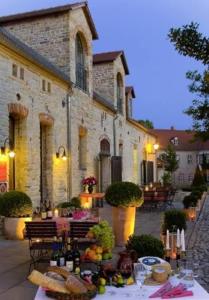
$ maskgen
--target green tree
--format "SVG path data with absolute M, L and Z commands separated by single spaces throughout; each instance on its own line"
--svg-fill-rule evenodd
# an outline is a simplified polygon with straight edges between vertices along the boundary
M 153 122 L 147 119 L 145 120 L 141 120 L 141 119 L 137 121 L 139 123 L 145 127 L 149 129 L 154 129 L 154 127 Z
M 173 145 L 169 144 L 165 152 L 166 153 L 162 153 L 159 158 L 161 159 L 164 165 L 164 169 L 167 173 L 164 174 L 164 177 L 166 177 L 166 180 L 169 180 L 169 178 L 178 168 L 179 167 L 176 152 Z M 163 180 L 164 182 L 164 179 Z
M 192 101 L 192 105 L 184 112 L 193 118 L 193 127 L 196 132 L 195 137 L 200 138 L 204 141 L 209 140 L 209 38 L 202 35 L 202 33 L 198 32 L 199 26 L 197 23 L 192 22 L 191 24 L 183 26 L 182 28 L 171 28 L 169 32 L 168 36 L 170 40 L 174 45 L 176 50 L 182 55 L 191 57 L 203 63 L 204 66 L 206 67 L 202 74 L 197 71 L 190 71 L 186 73 L 186 77 L 190 80 L 189 91 L 195 95 L 195 99 Z

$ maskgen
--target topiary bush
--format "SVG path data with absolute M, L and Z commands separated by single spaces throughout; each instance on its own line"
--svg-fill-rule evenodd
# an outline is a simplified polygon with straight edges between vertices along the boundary
M 186 230 L 187 226 L 186 225 L 186 214 L 184 211 L 175 209 L 171 209 L 173 210 L 169 210 L 164 213 L 164 217 L 162 227 L 162 233 L 165 234 L 166 234 L 166 230 L 168 230 L 171 232 L 176 232 L 178 228 L 179 229 L 182 230 L 182 229 Z
M 191 195 L 195 196 L 196 197 L 198 198 L 196 199 L 200 199 L 202 196 L 203 192 L 199 190 L 195 190 L 195 188 L 191 193 Z
M 112 206 L 119 207 L 137 207 L 141 206 L 143 202 L 142 195 L 142 191 L 139 187 L 139 186 L 134 183 L 130 182 L 118 182 L 110 185 L 107 189 L 105 194 L 105 198 L 108 204 Z
M 5 193 L 4 193 L 0 201 L 1 201 L 0 210 L 0 215 L 7 217 L 27 217 L 32 215 L 32 202 L 28 195 L 22 192 L 18 191 L 10 191 Z
M 201 171 L 199 166 L 197 166 L 196 169 L 194 177 L 192 184 L 192 186 L 204 186 L 206 183 L 202 170 Z
M 197 204 L 197 202 L 199 198 L 196 194 L 192 194 L 191 192 L 191 194 L 184 197 L 183 202 L 184 208 L 187 209 L 190 207 L 195 207 Z
M 138 258 L 145 256 L 154 256 L 161 257 L 161 259 L 164 255 L 164 247 L 162 241 L 156 238 L 151 235 L 142 235 L 138 236 L 136 235 L 132 235 L 133 236 L 130 236 L 128 242 L 127 240 L 126 249 L 129 250 L 135 250 L 138 256 Z
M 81 208 L 81 204 L 80 199 L 79 197 L 74 197 L 68 202 L 62 202 L 57 205 L 56 208 Z

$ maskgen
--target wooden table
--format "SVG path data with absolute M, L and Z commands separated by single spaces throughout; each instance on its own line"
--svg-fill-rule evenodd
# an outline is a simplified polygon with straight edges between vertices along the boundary
M 92 199 L 92 208 L 99 207 L 103 207 L 103 201 L 105 194 L 106 193 L 80 193 L 79 197 L 81 198 Z

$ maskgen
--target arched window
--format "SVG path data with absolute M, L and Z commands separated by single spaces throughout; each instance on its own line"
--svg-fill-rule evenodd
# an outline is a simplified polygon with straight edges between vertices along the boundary
M 105 139 L 101 140 L 100 145 L 100 154 L 109 156 L 110 154 L 110 144 L 108 140 L 104 138 Z
M 123 114 L 123 82 L 122 77 L 120 73 L 118 73 L 117 76 L 117 109 L 118 113 Z
M 86 91 L 86 79 L 85 60 L 85 54 L 82 41 L 80 36 L 81 35 L 77 34 L 76 39 L 75 55 L 76 67 L 76 85 L 83 90 Z

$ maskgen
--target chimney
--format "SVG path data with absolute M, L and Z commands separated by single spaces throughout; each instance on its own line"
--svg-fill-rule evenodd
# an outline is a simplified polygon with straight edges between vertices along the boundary
M 171 126 L 170 129 L 173 130 L 174 130 L 174 126 Z

